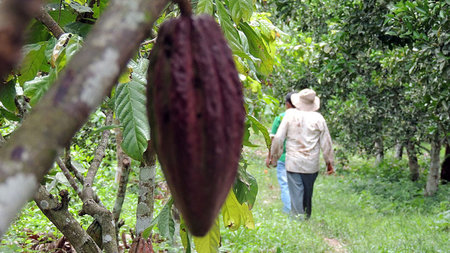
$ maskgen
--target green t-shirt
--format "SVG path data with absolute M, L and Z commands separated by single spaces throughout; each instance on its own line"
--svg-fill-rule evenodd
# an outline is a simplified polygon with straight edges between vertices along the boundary
M 282 113 L 276 117 L 272 125 L 272 127 L 271 134 L 275 135 L 280 125 L 282 120 L 285 115 L 285 112 Z M 286 146 L 284 141 L 284 143 L 283 152 L 279 160 L 283 162 L 285 162 L 286 150 Z

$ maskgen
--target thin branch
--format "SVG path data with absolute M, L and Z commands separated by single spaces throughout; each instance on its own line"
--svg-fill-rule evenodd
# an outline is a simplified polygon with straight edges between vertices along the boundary
M 45 25 L 48 29 L 57 39 L 63 34 L 64 34 L 64 31 L 54 19 L 46 12 L 44 8 L 41 8 L 39 15 L 36 16 L 36 19 Z
M 66 167 L 77 179 L 81 184 L 84 184 L 84 177 L 76 168 L 72 163 L 71 161 L 70 148 L 71 147 L 67 148 L 66 149 L 64 157 L 64 163 Z
M 141 46 L 144 46 L 150 44 L 154 44 L 155 43 L 157 38 L 153 38 L 155 39 L 147 40 L 141 43 Z
M 73 189 L 74 189 L 80 198 L 81 200 L 81 191 L 79 188 L 77 183 L 70 173 L 63 161 L 59 158 L 57 158 L 56 162 L 61 169 L 64 175 Z
M 93 186 L 93 182 L 101 163 L 105 155 L 105 151 L 107 146 L 110 134 L 110 130 L 106 130 L 104 131 L 103 131 L 101 139 L 99 144 L 96 150 L 94 158 L 89 167 L 88 172 L 86 176 L 84 184 L 84 188 Z M 106 121 L 105 125 L 107 126 L 111 125 L 112 121 L 113 114 L 112 111 L 109 111 L 106 116 Z
M 117 192 L 115 204 L 113 210 L 113 214 L 115 223 L 117 224 L 116 227 L 118 227 L 118 222 L 121 214 L 123 204 L 125 197 L 129 176 L 130 170 L 131 160 L 125 153 L 121 147 L 122 139 L 123 139 L 121 130 L 116 133 L 117 153 L 117 158 L 118 168 L 121 172 L 119 183 L 118 191 Z

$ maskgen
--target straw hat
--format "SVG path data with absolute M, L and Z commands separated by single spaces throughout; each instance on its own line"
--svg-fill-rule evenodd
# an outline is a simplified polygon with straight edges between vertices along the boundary
M 298 109 L 302 111 L 317 111 L 320 107 L 320 100 L 316 95 L 315 91 L 311 89 L 303 89 L 298 93 L 292 94 L 291 97 L 292 104 Z

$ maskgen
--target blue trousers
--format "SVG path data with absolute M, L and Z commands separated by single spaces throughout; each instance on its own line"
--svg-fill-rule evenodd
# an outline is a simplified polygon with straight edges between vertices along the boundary
M 285 165 L 285 162 L 281 161 L 277 161 L 277 178 L 280 186 L 281 194 L 281 198 L 283 205 L 283 212 L 288 213 L 290 213 L 291 209 L 291 204 L 289 190 L 287 180 Z
M 291 214 L 295 216 L 302 215 L 306 214 L 306 218 L 309 218 L 311 216 L 312 208 L 312 204 L 313 186 L 318 174 L 318 172 L 310 174 L 287 172 L 287 178 L 291 201 Z

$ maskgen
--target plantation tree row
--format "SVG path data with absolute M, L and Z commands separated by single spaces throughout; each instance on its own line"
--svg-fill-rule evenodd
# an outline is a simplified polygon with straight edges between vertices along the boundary
M 32 199 L 47 217 L 61 232 L 78 252 L 119 252 L 119 229 L 123 224 L 120 217 L 130 174 L 134 170 L 138 175 L 139 196 L 136 211 L 135 238 L 130 252 L 142 252 L 151 247 L 151 235 L 157 226 L 161 236 L 173 240 L 177 229 L 187 250 L 193 243 L 198 251 L 213 250 L 219 248 L 220 228 L 216 225 L 205 238 L 193 238 L 185 231 L 183 220 L 172 214 L 177 212 L 171 199 L 166 199 L 166 204 L 157 216 L 153 218 L 156 165 L 156 158 L 150 144 L 145 95 L 148 58 L 158 28 L 164 20 L 179 15 L 178 7 L 167 0 L 135 0 L 129 1 L 109 0 L 55 0 L 44 3 L 37 0 L 20 1 L 4 0 L 0 2 L 0 162 L 0 237 L 4 235 L 23 205 Z M 253 115 L 259 110 L 252 100 L 252 88 L 271 72 L 274 64 L 274 45 L 278 29 L 262 14 L 255 12 L 255 3 L 251 0 L 200 0 L 191 2 L 196 14 L 205 13 L 214 16 L 221 26 L 231 48 L 245 89 L 247 116 L 244 144 L 251 146 L 249 127 L 264 134 L 267 147 L 270 141 L 267 131 Z M 236 182 L 222 209 L 221 217 L 226 227 L 235 231 L 239 226 L 254 227 L 251 212 L 257 193 L 256 180 L 246 172 L 246 159 L 242 158 Z M 97 192 L 101 186 L 97 184 L 99 171 L 112 170 L 117 166 L 117 189 L 108 189 L 115 197 L 113 208 L 108 209 L 109 200 L 101 200 Z M 93 221 L 87 230 L 81 226 L 78 215 L 93 216 Z M 71 210 L 74 200 L 82 204 L 77 216 Z M 80 154 L 87 159 L 81 163 L 72 160 Z M 63 184 L 60 178 L 62 174 L 66 178 Z
M 344 146 L 337 151 L 341 161 L 345 160 L 342 150 L 361 151 L 376 155 L 377 162 L 381 162 L 387 149 L 397 147 L 399 157 L 404 147 L 407 152 L 412 181 L 419 178 L 418 152 L 425 149 L 430 155 L 430 160 L 425 195 L 432 195 L 436 192 L 439 182 L 440 161 L 439 154 L 442 146 L 450 142 L 450 83 L 450 1 L 429 1 L 425 0 L 409 1 L 352 1 L 312 0 L 310 1 L 268 1 L 267 7 L 275 13 L 282 29 L 293 31 L 297 35 L 285 43 L 281 55 L 283 63 L 275 72 L 272 85 L 275 93 L 284 93 L 293 88 L 297 90 L 306 87 L 313 87 L 321 95 L 323 107 L 322 111 L 329 120 L 330 128 L 337 143 Z M 448 180 L 448 165 L 442 172 L 444 179 Z M 430 143 L 430 148 L 424 147 L 423 143 Z M 281 26 L 287 20 L 285 27 Z

